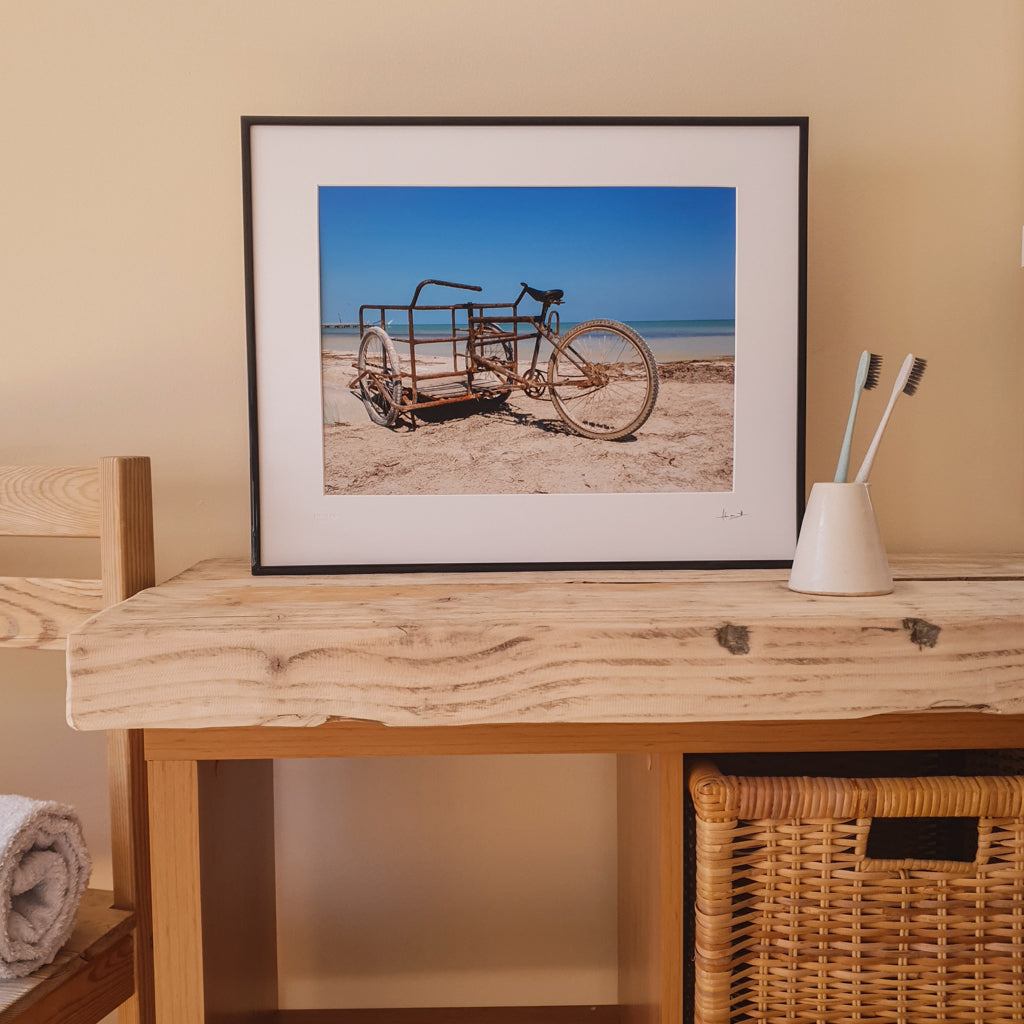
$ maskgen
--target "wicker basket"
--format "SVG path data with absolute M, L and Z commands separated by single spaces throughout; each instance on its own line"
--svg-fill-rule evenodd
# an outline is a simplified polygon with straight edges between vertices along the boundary
M 734 1024 L 747 1021 L 784 1022 L 1024 1022 L 1024 779 L 1018 777 L 838 778 L 726 777 L 706 760 L 692 767 L 689 784 L 695 812 L 694 1024 Z M 879 858 L 872 840 L 873 819 L 930 819 L 938 827 L 951 818 L 968 830 L 971 850 L 964 859 Z

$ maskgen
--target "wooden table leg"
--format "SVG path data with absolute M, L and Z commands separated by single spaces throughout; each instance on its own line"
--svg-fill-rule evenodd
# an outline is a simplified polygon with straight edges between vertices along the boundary
M 200 864 L 205 1008 L 208 1022 L 251 1020 L 263 1012 L 278 1010 L 276 929 L 276 887 L 274 853 L 273 762 L 269 760 L 199 761 Z
M 157 1021 L 178 1024 L 205 1024 L 200 868 L 198 766 L 194 761 L 155 761 L 148 764 L 155 1004 Z
M 629 1024 L 682 1024 L 684 947 L 683 940 L 683 759 L 681 754 L 623 754 L 618 756 L 619 999 L 623 1021 Z
M 150 761 L 149 788 L 156 1015 L 160 1024 L 196 1024 L 277 1010 L 276 916 L 274 884 L 273 776 L 272 761 Z
M 112 860 L 114 907 L 135 912 L 134 960 L 135 994 L 118 1009 L 117 1024 L 156 1024 L 152 979 L 152 935 L 150 897 L 147 780 L 142 733 L 138 730 L 116 730 L 108 733 L 108 762 L 110 785 Z

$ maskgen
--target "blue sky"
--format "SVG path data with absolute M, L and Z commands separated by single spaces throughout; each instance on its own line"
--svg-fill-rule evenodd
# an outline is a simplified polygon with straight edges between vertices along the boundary
M 518 294 L 522 280 L 539 289 L 562 288 L 566 295 L 559 315 L 566 322 L 602 317 L 625 320 L 733 319 L 735 310 L 735 191 L 727 188 L 658 188 L 342 187 L 319 189 L 322 321 L 356 321 L 361 303 L 408 305 L 418 281 L 431 278 L 484 286 L 481 294 L 428 287 L 419 301 L 435 304 L 473 300 L 507 302 Z

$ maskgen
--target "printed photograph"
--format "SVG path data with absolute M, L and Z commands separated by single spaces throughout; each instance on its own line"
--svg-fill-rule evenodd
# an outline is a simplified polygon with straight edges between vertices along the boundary
M 730 492 L 733 485 L 736 274 L 736 202 L 733 188 L 655 187 L 417 187 L 321 186 L 318 194 L 324 493 L 378 495 L 690 492 Z

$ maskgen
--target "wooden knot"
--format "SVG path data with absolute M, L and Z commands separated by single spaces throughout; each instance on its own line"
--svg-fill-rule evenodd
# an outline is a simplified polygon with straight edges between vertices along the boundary
M 905 618 L 902 623 L 904 629 L 909 632 L 911 642 L 917 645 L 919 649 L 935 647 L 942 628 L 918 618 Z
M 750 644 L 749 631 L 747 627 L 728 623 L 716 630 L 716 638 L 719 645 L 734 655 L 745 655 L 750 653 Z

